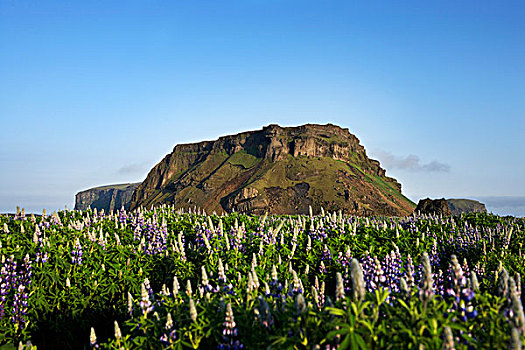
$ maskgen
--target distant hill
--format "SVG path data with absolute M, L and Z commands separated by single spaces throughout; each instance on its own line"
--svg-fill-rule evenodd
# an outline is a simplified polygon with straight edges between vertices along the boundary
M 234 211 L 258 214 L 267 212 L 277 214 L 306 214 L 310 205 L 317 213 L 322 206 L 327 210 L 341 210 L 345 213 L 359 215 L 372 215 L 377 214 L 402 216 L 412 212 L 416 205 L 401 194 L 401 185 L 395 179 L 386 176 L 378 161 L 369 158 L 359 140 L 346 129 L 330 124 L 326 125 L 307 124 L 299 127 L 281 127 L 277 125 L 269 125 L 261 130 L 245 132 L 235 135 L 221 137 L 217 140 L 179 145 L 148 173 L 147 177 L 134 192 L 130 208 L 146 207 L 167 203 L 183 208 L 199 207 L 209 212 L 216 211 L 217 213 Z
M 484 204 L 475 200 L 467 199 L 433 199 L 427 198 L 419 200 L 419 201 L 415 211 L 424 214 L 434 214 L 447 216 L 452 215 L 459 215 L 463 213 L 478 212 L 487 212 Z
M 90 189 L 77 193 L 75 199 L 75 210 L 85 210 L 89 208 L 101 210 L 102 208 L 106 212 L 123 208 L 129 209 L 133 193 L 140 183 L 127 183 L 129 184 L 108 185 Z
M 458 215 L 462 213 L 479 212 L 488 212 L 484 204 L 478 201 L 470 199 L 447 199 L 447 202 L 453 215 Z

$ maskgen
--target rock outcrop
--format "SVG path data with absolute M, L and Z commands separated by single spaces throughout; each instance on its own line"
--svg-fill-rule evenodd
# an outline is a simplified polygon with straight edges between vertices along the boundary
M 85 210 L 89 208 L 100 210 L 104 209 L 105 212 L 109 212 L 113 210 L 117 210 L 122 208 L 129 209 L 129 208 L 133 194 L 140 183 L 132 183 L 130 184 L 124 184 L 103 186 L 90 189 L 77 193 L 75 197 L 75 210 Z
M 433 214 L 447 216 L 453 215 L 446 199 L 445 198 L 439 199 L 434 199 L 426 198 L 419 201 L 417 206 L 415 210 L 416 213 L 425 214 Z
M 134 193 L 130 209 L 168 203 L 183 208 L 199 207 L 209 212 L 225 212 L 238 211 L 257 214 L 267 212 L 277 214 L 288 214 L 307 213 L 310 205 L 318 212 L 322 206 L 327 210 L 341 210 L 346 213 L 360 215 L 382 214 L 387 215 L 407 215 L 413 211 L 414 204 L 401 194 L 401 185 L 394 179 L 386 176 L 378 161 L 369 159 L 364 148 L 349 130 L 331 124 L 323 125 L 309 124 L 297 127 L 281 127 L 277 125 L 270 125 L 260 130 L 221 137 L 215 141 L 179 145 L 149 172 L 147 177 Z
M 447 199 L 447 202 L 453 215 L 459 215 L 463 213 L 478 212 L 482 212 L 486 213 L 487 211 L 485 204 L 475 200 L 467 199 Z

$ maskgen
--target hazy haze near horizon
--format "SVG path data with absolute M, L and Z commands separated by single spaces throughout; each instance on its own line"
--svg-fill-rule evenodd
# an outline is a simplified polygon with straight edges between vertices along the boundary
M 112 2 L 6 1 L 0 3 L 0 198 L 0 212 L 13 212 L 18 204 L 31 211 L 54 210 L 73 206 L 75 192 L 100 185 L 142 181 L 149 170 L 178 144 L 212 139 L 274 123 L 286 126 L 330 122 L 350 129 L 361 141 L 370 156 L 380 160 L 384 169 L 403 184 L 403 193 L 415 201 L 424 197 L 468 198 L 495 197 L 516 198 L 498 207 L 517 215 L 525 215 L 519 201 L 525 197 L 525 98 L 525 4 L 521 1 L 443 1 L 432 3 L 417 1 L 381 1 L 351 4 L 346 1 L 232 1 L 212 2 L 196 1 L 116 1 Z

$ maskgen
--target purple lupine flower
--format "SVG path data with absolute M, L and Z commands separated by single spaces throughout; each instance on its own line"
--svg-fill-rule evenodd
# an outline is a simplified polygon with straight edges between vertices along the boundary
M 175 329 L 173 329 L 173 322 L 171 314 L 168 311 L 167 318 L 164 328 L 166 332 L 161 336 L 160 340 L 163 345 L 168 346 L 174 342 L 177 338 Z
M 234 318 L 233 311 L 232 313 L 231 303 L 226 304 L 226 312 L 225 321 L 223 324 L 224 328 L 222 334 L 222 341 L 217 348 L 221 350 L 232 350 L 243 349 L 244 345 L 238 340 L 238 329 L 236 328 L 236 324 Z
M 77 238 L 75 244 L 75 245 L 71 253 L 72 255 L 72 263 L 75 264 L 82 265 L 82 256 L 83 254 L 82 247 L 79 241 L 79 238 Z

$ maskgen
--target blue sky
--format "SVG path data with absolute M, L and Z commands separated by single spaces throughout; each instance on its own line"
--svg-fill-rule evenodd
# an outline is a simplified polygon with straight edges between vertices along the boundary
M 255 129 L 275 122 L 286 127 L 308 123 L 334 123 L 350 129 L 361 141 L 370 155 L 380 160 L 388 175 L 396 177 L 403 185 L 403 192 L 415 201 L 422 197 L 525 197 L 525 20 L 525 4 L 521 1 L 289 1 L 285 0 L 207 1 L 38 1 L 9 0 L 0 2 L 0 212 L 12 211 L 19 205 L 36 212 L 73 206 L 75 193 L 93 186 L 143 180 L 149 170 L 179 143 L 216 139 L 220 136 Z

